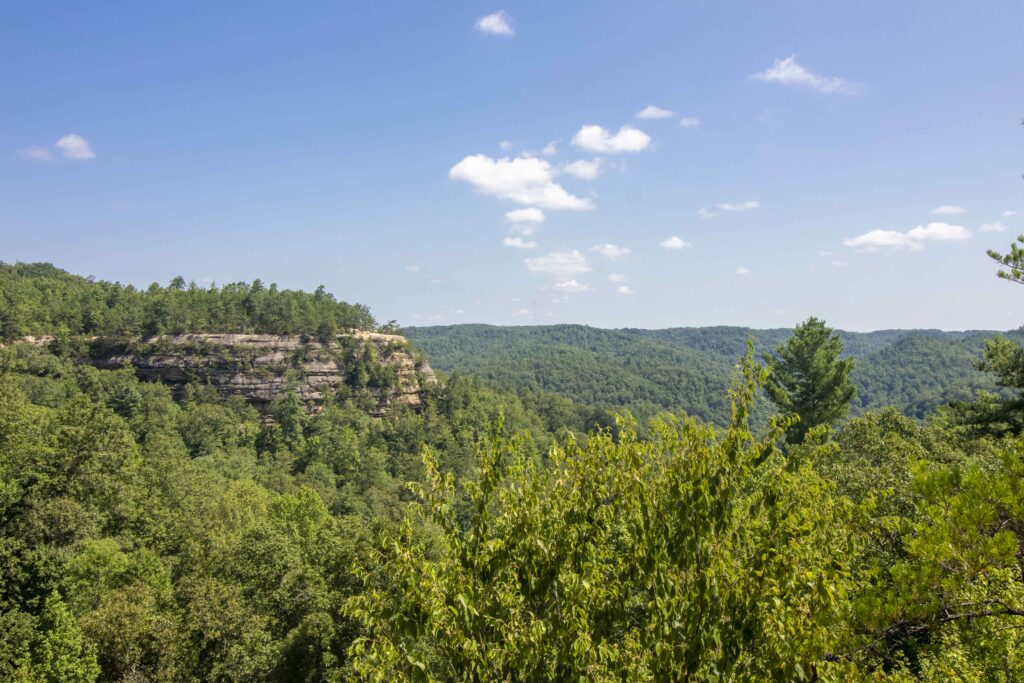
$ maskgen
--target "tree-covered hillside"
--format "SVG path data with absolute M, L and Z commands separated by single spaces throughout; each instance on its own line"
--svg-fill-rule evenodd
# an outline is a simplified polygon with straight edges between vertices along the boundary
M 753 339 L 758 350 L 769 351 L 792 335 L 790 330 L 729 327 L 606 330 L 576 325 L 501 327 L 482 325 L 406 328 L 406 335 L 426 352 L 437 369 L 468 373 L 509 388 L 542 388 L 582 402 L 608 406 L 636 407 L 652 404 L 721 423 L 728 415 L 722 398 L 736 360 L 744 354 L 748 339 Z M 971 398 L 978 390 L 996 391 L 993 379 L 977 370 L 985 340 L 997 333 L 985 331 L 949 332 L 934 330 L 886 330 L 867 333 L 839 332 L 846 355 L 858 359 L 852 375 L 858 392 L 852 408 L 855 415 L 871 408 L 894 405 L 908 416 L 920 417 L 950 401 Z M 1018 332 L 1009 336 L 1023 339 Z
M 373 329 L 376 323 L 366 307 L 338 301 L 321 287 L 313 293 L 278 289 L 275 285 L 265 286 L 261 281 L 202 287 L 177 277 L 166 287 L 154 283 L 143 291 L 132 286 L 77 276 L 45 263 L 11 265 L 0 262 L 0 340 L 9 340 L 28 335 L 66 334 L 147 336 L 166 333 L 177 334 L 196 332 L 253 332 L 257 333 L 327 335 L 343 329 Z

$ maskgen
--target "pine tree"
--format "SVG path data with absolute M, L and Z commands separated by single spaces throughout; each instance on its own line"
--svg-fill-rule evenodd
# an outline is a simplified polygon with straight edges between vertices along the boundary
M 1020 284 L 1024 284 L 1024 235 L 1020 235 L 1015 242 L 1010 244 L 1010 251 L 1005 254 L 1001 254 L 994 250 L 987 250 L 988 256 L 1010 270 L 1000 269 L 997 273 L 998 277 Z
M 797 415 L 800 419 L 786 433 L 787 443 L 800 443 L 811 428 L 825 424 L 831 424 L 845 415 L 856 390 L 850 378 L 854 359 L 839 360 L 843 345 L 838 335 L 821 320 L 812 317 L 796 327 L 790 340 L 776 348 L 775 355 L 766 355 L 765 359 L 771 372 L 765 386 L 766 393 L 783 413 Z
M 960 422 L 984 432 L 995 435 L 1018 434 L 1024 432 L 1024 347 L 1012 340 L 1000 335 L 987 341 L 983 358 L 977 365 L 979 370 L 994 374 L 998 385 L 1015 393 L 1009 399 L 990 394 L 983 395 L 974 402 L 953 404 Z M 1024 235 L 1020 235 L 1010 246 L 1010 251 L 1004 254 L 989 249 L 987 253 L 991 258 L 1010 270 L 1001 269 L 996 273 L 999 278 L 1024 285 Z

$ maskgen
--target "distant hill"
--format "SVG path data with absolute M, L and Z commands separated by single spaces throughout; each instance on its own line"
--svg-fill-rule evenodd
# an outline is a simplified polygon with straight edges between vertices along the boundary
M 790 329 L 757 330 L 743 327 L 702 327 L 653 330 L 629 329 L 602 329 L 576 325 L 507 327 L 475 324 L 405 328 L 406 336 L 427 353 L 434 368 L 474 375 L 506 388 L 550 391 L 584 403 L 613 407 L 656 407 L 681 410 L 720 423 L 729 412 L 725 394 L 732 368 L 745 352 L 748 337 L 753 339 L 758 353 L 769 351 L 789 337 Z M 846 355 L 857 358 L 854 377 L 859 392 L 852 413 L 893 404 L 907 415 L 920 418 L 949 401 L 969 398 L 980 390 L 996 391 L 992 378 L 975 369 L 986 339 L 1000 333 L 995 331 L 885 330 L 866 333 L 840 331 Z M 1023 340 L 1018 331 L 1006 335 Z

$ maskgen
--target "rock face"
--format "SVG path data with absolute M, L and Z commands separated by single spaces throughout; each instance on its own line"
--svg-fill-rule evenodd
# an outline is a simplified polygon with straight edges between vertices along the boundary
M 189 382 L 207 383 L 224 393 L 240 396 L 264 411 L 276 397 L 288 391 L 295 391 L 314 411 L 328 393 L 363 396 L 373 401 L 372 415 L 383 416 L 392 405 L 419 406 L 423 386 L 437 381 L 426 360 L 417 360 L 408 341 L 403 336 L 354 331 L 324 343 L 309 337 L 244 334 L 194 334 L 155 337 L 136 343 L 113 342 L 101 339 L 94 340 L 88 363 L 106 370 L 130 364 L 140 379 L 165 383 L 179 394 Z

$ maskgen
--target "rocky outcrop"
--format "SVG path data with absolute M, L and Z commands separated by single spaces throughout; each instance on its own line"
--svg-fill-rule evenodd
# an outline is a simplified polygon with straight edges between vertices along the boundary
M 130 364 L 140 379 L 165 383 L 180 394 L 189 382 L 207 383 L 225 394 L 241 396 L 258 408 L 266 409 L 275 398 L 285 392 L 296 391 L 314 411 L 327 394 L 357 395 L 373 400 L 372 414 L 382 417 L 394 405 L 419 406 L 424 385 L 436 382 L 435 375 L 425 360 L 417 359 L 408 341 L 402 336 L 367 332 L 351 332 L 324 343 L 310 337 L 251 334 L 193 334 L 155 337 L 138 342 L 93 339 L 88 363 L 107 370 Z

